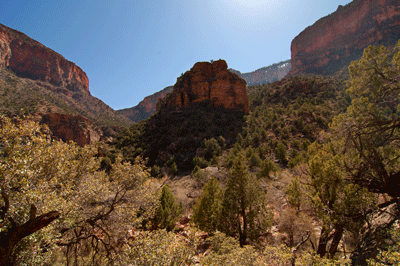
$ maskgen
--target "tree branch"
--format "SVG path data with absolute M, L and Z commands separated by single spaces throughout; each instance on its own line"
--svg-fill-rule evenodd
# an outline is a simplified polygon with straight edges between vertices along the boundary
M 6 214 L 8 212 L 10 205 L 9 201 L 9 197 L 5 191 L 5 189 L 3 188 L 1 188 L 1 195 L 4 201 L 4 206 L 0 208 L 0 217 L 4 222 Z

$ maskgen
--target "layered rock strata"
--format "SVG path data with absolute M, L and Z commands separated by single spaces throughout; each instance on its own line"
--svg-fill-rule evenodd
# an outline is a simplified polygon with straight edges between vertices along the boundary
M 64 57 L 22 33 L 0 24 L 0 66 L 4 66 L 11 70 L 20 76 L 36 80 L 41 80 L 49 83 L 55 86 L 64 87 L 72 91 L 84 91 L 89 93 L 89 81 L 85 72 L 75 64 L 65 59 Z
M 188 107 L 192 104 L 206 101 L 210 101 L 214 106 L 242 111 L 249 114 L 249 106 L 246 85 L 246 81 L 241 78 L 236 74 L 229 71 L 227 64 L 224 60 L 219 60 L 212 62 L 198 62 L 188 71 L 179 78 L 174 86 L 173 91 L 169 94 L 159 103 L 157 108 L 178 109 Z
M 299 34 L 292 42 L 291 47 L 291 58 L 292 68 L 288 75 L 290 76 L 308 73 L 325 74 L 332 74 L 347 65 L 352 61 L 360 58 L 364 49 L 369 45 L 387 45 L 395 44 L 400 37 L 400 0 L 355 0 L 345 6 L 339 6 L 337 10 L 330 15 L 319 20 Z

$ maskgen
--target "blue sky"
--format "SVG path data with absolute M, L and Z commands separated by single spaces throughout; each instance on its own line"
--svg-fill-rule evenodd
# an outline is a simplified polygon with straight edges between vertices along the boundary
M 62 55 L 82 68 L 88 76 L 91 95 L 101 99 L 115 110 L 134 106 L 145 97 L 175 83 L 177 77 L 192 67 L 195 62 L 225 59 L 230 67 L 243 72 L 249 72 L 290 58 L 290 45 L 293 38 L 320 18 L 334 12 L 338 6 L 348 4 L 351 0 L 177 0 L 0 0 L 0 23 L 20 31 Z

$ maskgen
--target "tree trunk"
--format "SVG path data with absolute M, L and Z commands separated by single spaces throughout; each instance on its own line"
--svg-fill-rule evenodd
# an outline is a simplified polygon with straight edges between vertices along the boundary
M 5 266 L 11 265 L 10 257 L 15 246 L 25 237 L 30 235 L 43 228 L 47 226 L 61 215 L 58 211 L 53 211 L 36 217 L 32 214 L 30 219 L 26 223 L 19 225 L 14 224 L 9 230 L 5 232 L 0 234 L 0 265 Z M 31 214 L 35 213 L 33 212 L 31 207 Z
M 317 250 L 317 254 L 321 256 L 319 257 L 324 257 L 326 253 L 327 247 L 327 243 L 329 239 L 329 229 L 326 229 L 325 226 L 323 226 L 321 231 L 321 235 L 319 241 L 318 247 Z
M 329 249 L 329 258 L 333 258 L 333 257 L 337 251 L 338 246 L 343 235 L 344 231 L 343 227 L 341 226 L 337 228 L 336 228 L 334 233 L 332 242 Z
M 239 230 L 239 239 L 240 247 L 242 247 L 246 244 L 247 232 L 247 226 L 246 207 L 246 203 L 245 205 L 246 200 L 244 194 L 241 196 L 240 205 L 240 215 L 242 216 L 243 222 L 243 230 L 241 227 Z M 239 226 L 241 226 L 240 220 L 239 222 Z

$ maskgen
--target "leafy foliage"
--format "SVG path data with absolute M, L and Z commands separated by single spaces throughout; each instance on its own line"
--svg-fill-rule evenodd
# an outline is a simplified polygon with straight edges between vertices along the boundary
M 96 150 L 94 146 L 79 147 L 72 143 L 52 142 L 43 134 L 47 129 L 31 121 L 18 119 L 14 122 L 7 118 L 1 116 L 0 155 L 0 186 L 1 192 L 0 205 L 0 243 L 0 260 L 2 265 L 13 264 L 17 265 L 30 264 L 40 265 L 46 262 L 57 261 L 74 265 L 113 264 L 117 257 L 118 238 L 134 225 L 138 226 L 146 216 L 152 216 L 156 205 L 152 196 L 147 194 L 144 182 L 149 176 L 141 161 L 137 160 L 134 165 L 117 160 L 108 176 L 104 171 L 97 171 L 100 159 L 96 157 Z M 140 207 L 143 213 L 139 219 L 137 214 Z M 62 259 L 57 254 L 61 252 L 65 255 Z
M 125 245 L 121 254 L 124 254 L 123 258 L 127 264 L 134 263 L 133 265 L 143 266 L 152 265 L 189 265 L 194 263 L 194 256 L 196 252 L 197 241 L 195 233 L 194 231 L 188 236 L 188 240 L 182 237 L 178 238 L 174 233 L 163 230 L 158 230 L 152 231 L 137 232 L 134 237 L 130 240 L 128 245 Z
M 305 153 L 309 144 L 317 139 L 319 132 L 327 129 L 334 116 L 344 111 L 349 104 L 349 98 L 345 93 L 345 81 L 336 79 L 331 77 L 308 76 L 306 77 L 293 77 L 270 84 L 249 87 L 248 89 L 251 113 L 247 118 L 247 122 L 240 136 L 236 140 L 245 148 L 251 146 L 257 149 L 261 159 L 279 160 L 285 166 L 288 162 L 291 167 L 306 161 Z
M 264 194 L 257 180 L 254 176 L 249 174 L 245 162 L 244 157 L 240 152 L 234 160 L 232 167 L 229 173 L 229 178 L 226 184 L 222 204 L 222 218 L 220 225 L 220 230 L 228 235 L 238 237 L 241 247 L 246 244 L 247 238 L 250 240 L 255 240 L 261 233 L 266 231 L 271 224 L 271 215 L 264 201 Z
M 222 191 L 219 184 L 219 181 L 213 178 L 204 186 L 203 190 L 202 195 L 196 202 L 193 208 L 193 215 L 192 220 L 200 229 L 205 231 L 211 233 L 217 230 L 220 220 L 222 196 Z
M 195 104 L 178 112 L 171 110 L 162 110 L 147 120 L 134 125 L 120 133 L 111 144 L 116 150 L 116 152 L 121 151 L 125 159 L 133 161 L 135 157 L 140 155 L 147 159 L 150 166 L 156 164 L 161 167 L 165 166 L 169 167 L 168 163 L 172 160 L 177 164 L 178 171 L 194 169 L 193 160 L 196 156 L 196 151 L 200 148 L 204 148 L 204 152 L 203 157 L 208 160 L 221 153 L 221 145 L 231 145 L 240 131 L 244 122 L 242 112 L 215 107 L 210 102 L 204 102 Z
M 171 231 L 175 226 L 177 220 L 182 211 L 182 207 L 175 202 L 174 196 L 166 184 L 161 190 L 160 201 L 159 205 L 156 210 L 154 220 L 153 220 L 155 228 L 164 228 L 168 230 L 166 231 Z
M 390 61 L 390 51 L 383 47 L 379 48 L 370 46 L 365 50 L 362 60 L 353 62 L 349 67 L 351 78 L 348 83 L 349 87 L 348 92 L 352 98 L 352 103 L 345 114 L 340 115 L 335 119 L 332 127 L 338 137 L 342 138 L 347 148 L 346 153 L 346 167 L 351 175 L 354 182 L 366 187 L 375 192 L 386 193 L 395 197 L 400 197 L 398 178 L 400 174 L 399 145 L 399 133 L 400 89 L 399 82 L 400 60 L 400 52 L 396 53 Z

